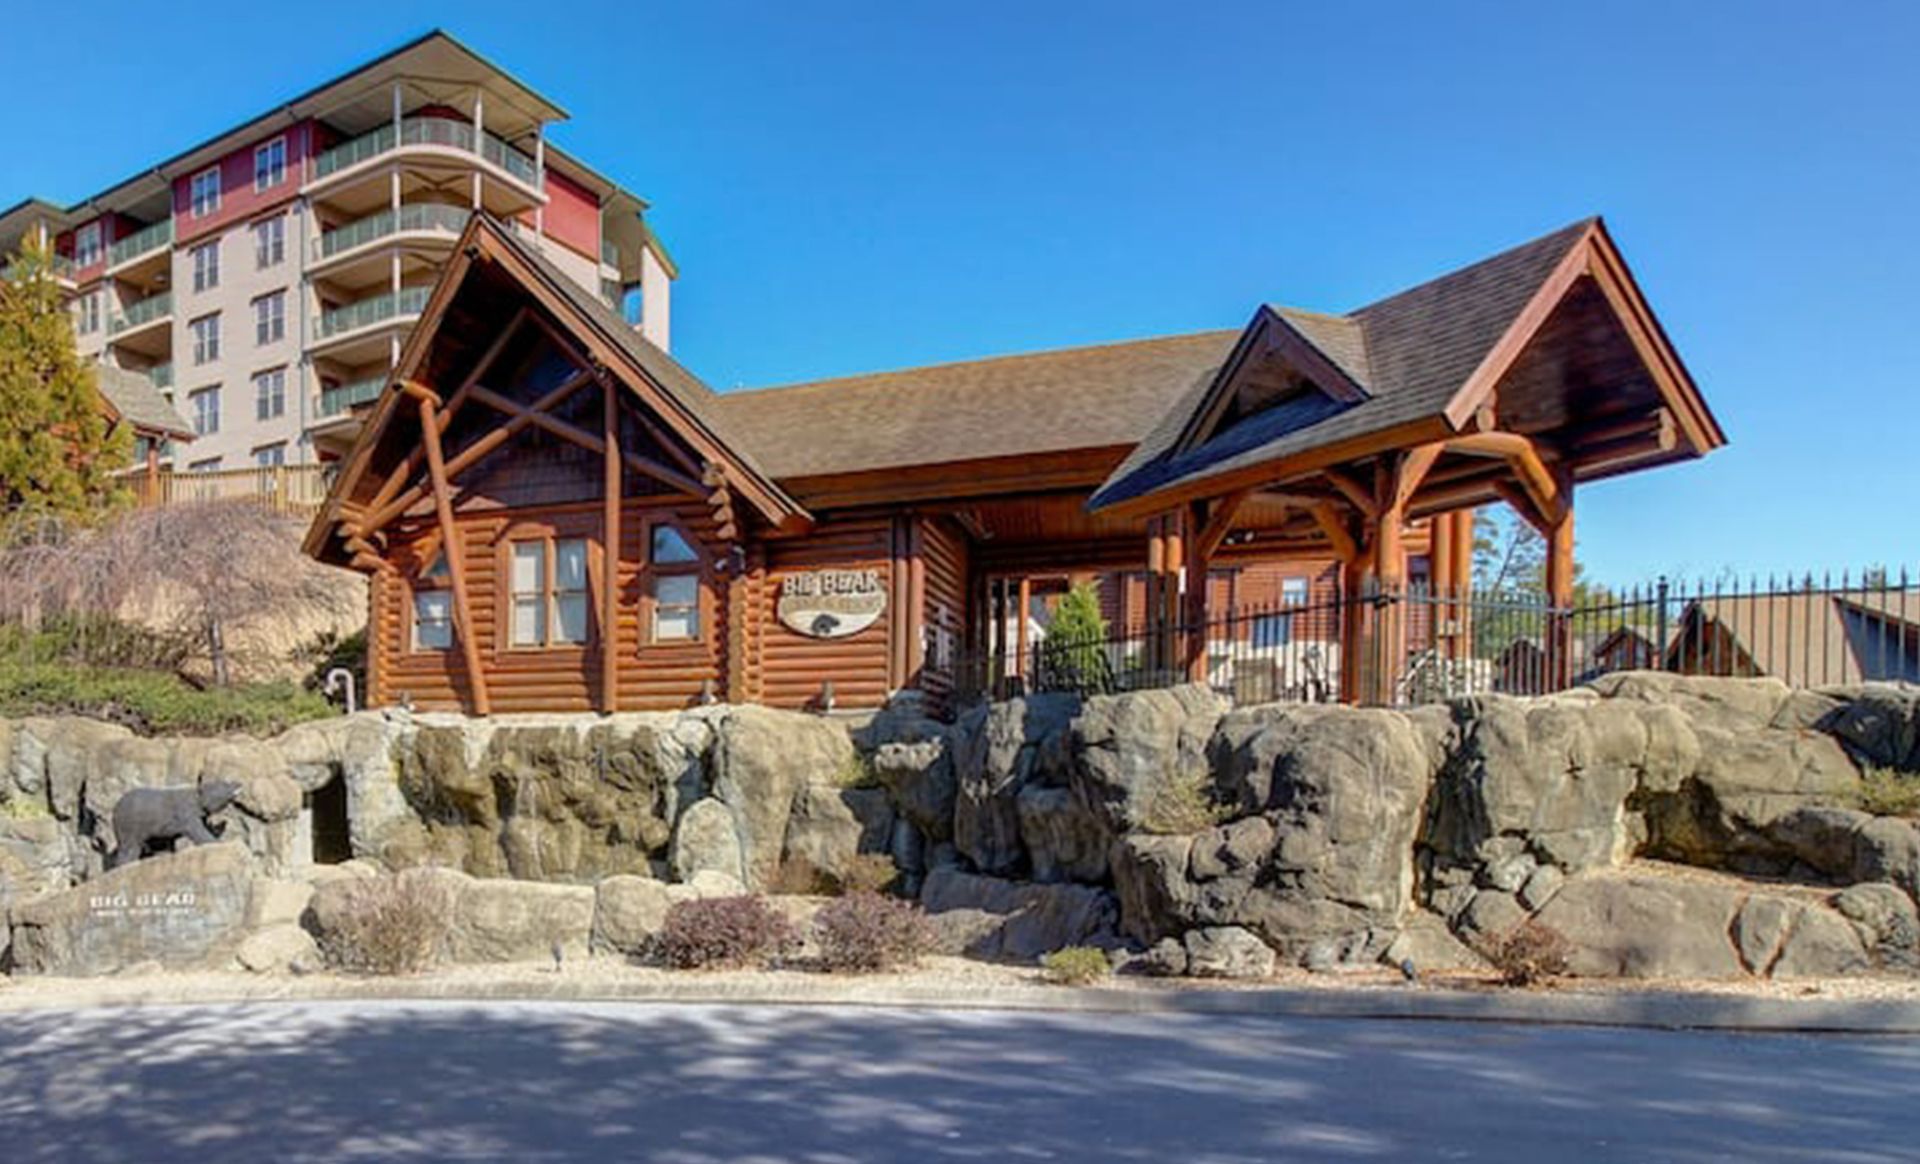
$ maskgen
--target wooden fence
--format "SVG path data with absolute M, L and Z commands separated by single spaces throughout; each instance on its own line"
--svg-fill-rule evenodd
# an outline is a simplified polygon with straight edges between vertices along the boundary
M 310 464 L 269 466 L 204 472 L 170 472 L 134 478 L 134 490 L 141 506 L 159 506 L 230 500 L 254 500 L 280 514 L 310 515 L 318 510 L 327 494 L 335 467 L 331 465 Z

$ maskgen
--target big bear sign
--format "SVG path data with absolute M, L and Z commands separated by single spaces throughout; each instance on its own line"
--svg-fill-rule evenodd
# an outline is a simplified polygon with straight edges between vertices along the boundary
M 781 579 L 777 607 L 778 617 L 784 625 L 800 634 L 818 638 L 838 638 L 852 635 L 873 624 L 885 609 L 887 597 L 878 569 L 858 570 L 824 570 L 790 574 Z

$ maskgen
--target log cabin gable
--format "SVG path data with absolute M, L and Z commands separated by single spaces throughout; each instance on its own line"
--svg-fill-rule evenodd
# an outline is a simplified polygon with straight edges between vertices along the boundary
M 1359 403 L 1368 398 L 1364 351 L 1357 326 L 1346 318 L 1262 305 L 1190 413 L 1175 445 L 1176 452 L 1194 449 L 1253 416 L 1287 404 L 1312 408 L 1316 400 L 1329 407 Z

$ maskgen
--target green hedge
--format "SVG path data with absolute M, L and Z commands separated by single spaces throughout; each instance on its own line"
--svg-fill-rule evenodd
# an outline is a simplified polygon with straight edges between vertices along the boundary
M 0 666 L 0 717 L 15 718 L 33 715 L 83 715 L 123 724 L 143 735 L 212 735 L 235 732 L 269 736 L 299 722 L 334 716 L 338 711 L 324 698 L 290 683 L 267 683 L 201 690 L 166 672 L 81 667 L 46 663 Z

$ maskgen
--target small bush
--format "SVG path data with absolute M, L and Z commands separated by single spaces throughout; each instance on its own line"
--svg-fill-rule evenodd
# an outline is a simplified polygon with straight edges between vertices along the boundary
M 899 875 L 897 866 L 890 855 L 878 853 L 865 853 L 854 856 L 837 879 L 838 893 L 884 893 L 894 885 Z
M 1920 776 L 1903 774 L 1892 769 L 1875 767 L 1863 770 L 1861 785 L 1854 797 L 1854 804 L 1862 811 L 1878 816 L 1909 817 L 1920 816 Z
M 668 910 L 657 943 L 660 959 L 675 969 L 733 968 L 771 964 L 794 947 L 796 936 L 788 919 L 757 896 L 738 896 L 675 902 Z
M 449 930 L 453 899 L 452 890 L 443 882 L 418 872 L 402 872 L 351 882 L 343 892 L 346 896 L 319 943 L 327 963 L 351 972 L 381 975 L 413 974 L 428 969 L 438 960 Z
M 325 699 L 288 683 L 251 684 L 201 690 L 166 672 L 81 667 L 56 664 L 0 667 L 0 716 L 15 718 L 36 715 L 81 715 L 119 723 L 142 735 L 215 735 L 238 732 L 260 735 L 276 734 L 297 723 L 337 714 Z
M 777 866 L 768 883 L 768 892 L 775 896 L 836 896 L 856 892 L 884 892 L 898 879 L 898 871 L 891 857 L 885 854 L 867 853 L 854 856 L 843 870 L 837 873 L 819 868 L 803 856 L 789 856 Z
M 1492 942 L 1485 952 L 1489 960 L 1499 972 L 1504 983 L 1511 986 L 1527 986 L 1564 975 L 1569 971 L 1572 949 L 1567 939 L 1557 931 L 1534 920 L 1528 920 Z
M 1046 981 L 1060 985 L 1087 986 L 1111 977 L 1112 967 L 1106 952 L 1093 947 L 1074 946 L 1047 953 L 1041 960 L 1042 973 Z
M 768 879 L 765 891 L 774 896 L 828 896 L 838 892 L 835 880 L 803 856 L 790 856 L 782 859 Z
M 843 789 L 863 789 L 880 787 L 881 783 L 877 771 L 867 756 L 856 752 L 834 773 L 833 781 L 836 786 Z
M 1232 819 L 1234 806 L 1217 801 L 1208 775 L 1204 769 L 1193 769 L 1175 775 L 1153 791 L 1142 807 L 1138 824 L 1141 831 L 1167 835 L 1185 835 L 1199 832 Z
M 814 922 L 822 967 L 830 972 L 869 973 L 909 968 L 934 949 L 934 931 L 931 923 L 919 906 L 870 891 L 852 892 L 821 909 Z

